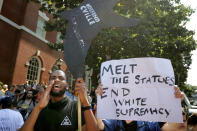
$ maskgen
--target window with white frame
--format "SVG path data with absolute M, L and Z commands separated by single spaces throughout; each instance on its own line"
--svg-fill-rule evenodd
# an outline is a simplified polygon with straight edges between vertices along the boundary
M 40 73 L 41 65 L 40 61 L 35 57 L 32 57 L 29 62 L 28 68 L 27 79 L 27 80 L 31 82 L 31 83 L 36 80 L 39 82 Z
M 3 5 L 3 0 L 0 0 L 0 13 Z
M 46 32 L 44 28 L 45 24 L 45 20 L 41 17 L 39 15 L 37 23 L 36 34 L 39 36 L 43 38 L 45 38 L 46 34 Z

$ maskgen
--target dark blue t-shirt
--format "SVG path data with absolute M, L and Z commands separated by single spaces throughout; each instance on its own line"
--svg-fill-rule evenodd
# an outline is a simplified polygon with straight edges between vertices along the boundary
M 132 122 L 129 124 L 125 125 L 122 120 L 103 120 L 104 126 L 105 131 L 128 131 L 126 130 L 133 131 L 161 131 L 160 127 L 158 123 L 159 122 L 148 122 L 142 121 Z M 135 123 L 137 124 L 134 124 Z

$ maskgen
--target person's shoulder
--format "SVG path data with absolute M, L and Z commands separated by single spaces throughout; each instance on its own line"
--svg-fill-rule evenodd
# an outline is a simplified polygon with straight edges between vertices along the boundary
M 157 126 L 160 124 L 157 122 L 146 122 L 148 125 Z
M 17 111 L 15 111 L 11 109 L 5 108 L 7 109 L 1 109 L 0 111 L 7 112 L 15 113 Z
M 22 114 L 20 112 L 13 110 L 15 113 L 17 117 L 21 119 L 21 117 L 23 121 L 23 119 Z
M 158 122 L 154 122 L 144 121 L 137 121 L 138 124 L 142 124 L 151 125 L 155 125 L 156 124 L 157 126 Z
M 121 120 L 109 119 L 104 119 L 101 121 L 113 122 L 121 121 Z
M 0 92 L 0 96 L 4 95 L 4 93 L 1 89 Z
M 12 109 L 10 109 L 10 111 L 18 115 L 18 114 L 22 114 L 20 112 Z
M 153 122 L 141 121 L 137 121 L 138 128 L 141 129 L 149 128 L 149 130 L 160 131 L 161 131 L 160 127 L 158 122 Z
M 11 109 L 1 109 L 6 113 L 7 113 L 12 116 L 22 116 L 21 113 L 15 110 Z
M 122 127 L 122 121 L 120 120 L 104 119 L 102 120 L 104 124 L 105 131 L 111 131 L 116 130 L 116 127 Z

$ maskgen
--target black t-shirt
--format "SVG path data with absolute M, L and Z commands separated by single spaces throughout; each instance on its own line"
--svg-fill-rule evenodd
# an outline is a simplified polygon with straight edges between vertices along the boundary
M 34 128 L 35 131 L 71 131 L 75 131 L 78 129 L 78 125 L 77 106 L 77 102 L 73 101 L 66 97 L 60 101 L 56 103 L 53 103 L 49 102 L 48 106 L 41 111 L 39 115 L 35 125 Z M 86 123 L 85 122 L 83 112 L 82 113 L 82 125 Z

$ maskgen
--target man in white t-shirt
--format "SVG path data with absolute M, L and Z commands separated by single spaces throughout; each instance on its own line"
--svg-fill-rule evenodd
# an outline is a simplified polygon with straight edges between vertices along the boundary
M 12 99 L 10 97 L 4 96 L 6 97 L 0 98 L 0 131 L 15 131 L 21 128 L 21 127 L 24 123 L 24 121 L 22 115 L 17 111 L 12 110 L 11 107 L 12 109 Z

